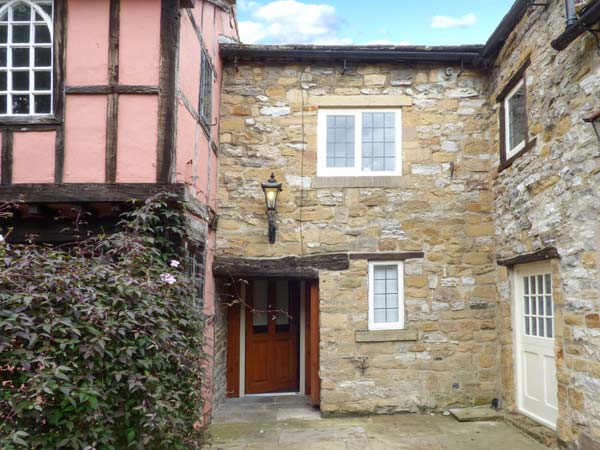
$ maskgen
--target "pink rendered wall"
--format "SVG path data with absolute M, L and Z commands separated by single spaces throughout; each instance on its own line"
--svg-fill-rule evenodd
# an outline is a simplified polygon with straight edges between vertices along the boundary
M 120 23 L 120 40 L 119 61 L 120 67 L 119 80 L 121 84 L 142 85 L 157 85 L 159 78 L 160 50 L 160 34 L 161 0 L 121 0 Z
M 108 79 L 108 44 L 109 22 L 109 0 L 68 0 L 67 47 L 67 61 L 66 76 L 68 85 L 85 85 L 106 84 Z
M 188 14 L 182 14 L 179 76 L 180 89 L 191 103 L 196 107 L 198 102 L 199 94 L 200 70 L 200 62 L 201 46 Z
M 124 183 L 156 183 L 156 168 L 158 125 L 158 97 L 146 95 L 122 95 L 119 99 L 117 168 L 117 182 Z
M 55 140 L 56 131 L 47 131 L 45 132 L 15 132 L 13 135 L 13 183 L 54 183 Z
M 101 183 L 105 181 L 106 129 L 107 97 L 102 95 L 95 96 L 91 95 L 68 95 L 66 102 L 65 125 L 65 146 L 64 183 Z

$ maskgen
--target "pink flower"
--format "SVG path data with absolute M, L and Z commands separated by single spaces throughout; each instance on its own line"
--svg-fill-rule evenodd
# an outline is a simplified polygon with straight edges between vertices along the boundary
M 176 260 L 171 260 L 170 262 L 170 266 L 174 268 L 178 268 L 180 266 L 180 262 Z

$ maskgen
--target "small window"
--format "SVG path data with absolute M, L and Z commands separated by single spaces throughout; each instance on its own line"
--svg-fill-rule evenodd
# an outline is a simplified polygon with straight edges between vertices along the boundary
M 4 1 L 0 0 L 0 116 L 40 116 L 52 114 L 53 95 L 52 91 L 53 81 L 53 2 L 49 0 L 16 0 Z
M 187 274 L 193 281 L 196 293 L 195 298 L 195 302 L 198 307 L 202 309 L 204 302 L 205 272 L 206 254 L 204 245 L 200 243 L 188 243 L 187 256 Z
M 504 101 L 505 127 L 505 149 L 506 159 L 509 159 L 526 146 L 528 134 L 527 127 L 525 84 L 522 78 L 517 85 L 513 88 Z
M 400 329 L 404 328 L 403 274 L 403 266 L 401 262 L 369 262 L 369 314 L 368 321 L 370 330 Z
M 401 125 L 401 110 L 338 110 L 320 109 L 318 116 L 318 176 L 370 176 L 401 175 L 402 170 L 401 139 L 400 135 Z
M 199 108 L 199 112 L 201 121 L 205 126 L 209 126 L 212 122 L 212 92 L 214 80 L 214 72 L 208 53 L 203 48 L 201 55 L 202 60 L 201 65 L 200 91 Z

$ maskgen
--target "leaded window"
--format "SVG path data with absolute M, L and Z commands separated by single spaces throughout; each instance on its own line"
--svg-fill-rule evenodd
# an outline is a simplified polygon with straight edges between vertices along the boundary
M 212 119 L 212 92 L 214 80 L 214 71 L 207 52 L 203 48 L 201 55 L 201 67 L 200 90 L 199 111 L 201 120 L 205 125 L 210 126 Z
M 506 98 L 504 107 L 505 111 L 506 134 L 505 138 L 506 146 L 506 157 L 509 158 L 515 154 L 525 146 L 527 139 L 527 125 L 526 108 L 525 85 L 522 79 L 509 94 Z
M 380 329 L 398 329 L 403 328 L 404 320 L 403 289 L 403 266 L 401 262 L 371 262 L 369 265 L 369 329 L 375 330 Z
M 0 0 L 0 116 L 39 115 L 52 115 L 53 91 L 53 2 L 49 0 L 16 0 L 4 1 Z
M 362 110 L 342 109 L 320 109 L 318 115 L 318 141 L 317 176 L 369 176 L 402 175 L 401 138 L 401 111 L 390 109 L 366 109 Z

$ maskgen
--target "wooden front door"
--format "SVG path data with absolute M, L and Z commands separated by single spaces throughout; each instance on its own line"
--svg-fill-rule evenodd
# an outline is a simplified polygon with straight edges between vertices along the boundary
M 255 280 L 250 282 L 247 290 L 246 329 L 246 350 L 245 393 L 250 394 L 286 392 L 299 392 L 299 317 L 300 283 L 296 281 L 280 280 Z

